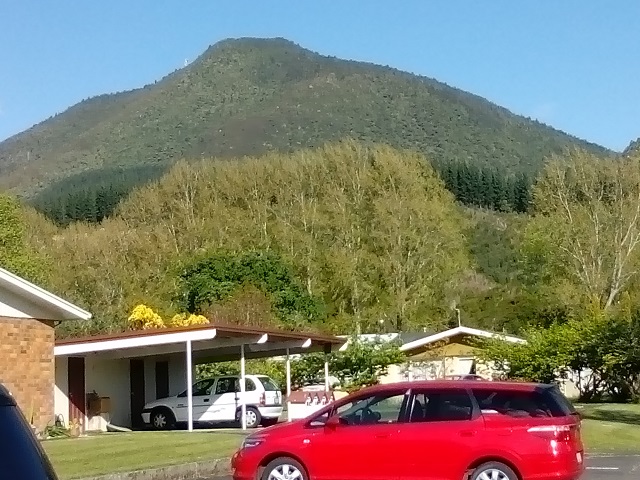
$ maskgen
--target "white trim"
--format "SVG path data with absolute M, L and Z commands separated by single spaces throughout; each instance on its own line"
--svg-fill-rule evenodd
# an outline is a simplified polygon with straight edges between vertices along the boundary
M 216 328 L 202 330 L 178 332 L 145 336 L 137 336 L 119 339 L 98 341 L 81 342 L 64 345 L 58 345 L 54 347 L 54 356 L 66 356 L 104 351 L 132 348 L 159 345 L 183 343 L 190 341 L 210 340 L 216 337 Z
M 55 309 L 60 310 L 66 314 L 61 320 L 88 320 L 93 317 L 90 313 L 71 303 L 2 268 L 0 268 L 0 281 L 9 285 L 33 298 L 40 300 Z
M 190 339 L 186 341 L 186 372 L 187 394 L 188 425 L 188 431 L 192 432 L 194 430 L 193 407 L 193 392 L 192 388 L 193 382 L 193 378 L 192 371 L 193 367 L 192 356 L 192 342 Z
M 486 338 L 493 338 L 506 341 L 512 343 L 516 343 L 521 344 L 526 343 L 526 340 L 517 337 L 501 334 L 486 331 L 462 326 L 461 326 L 436 334 L 432 335 L 410 342 L 403 344 L 400 348 L 401 351 L 406 351 L 421 347 L 448 338 L 461 334 L 463 334 Z

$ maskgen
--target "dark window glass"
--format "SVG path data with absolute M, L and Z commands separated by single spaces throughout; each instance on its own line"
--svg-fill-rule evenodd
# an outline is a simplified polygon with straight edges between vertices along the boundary
M 472 401 L 468 393 L 462 389 L 429 389 L 423 391 L 417 390 L 414 395 L 409 417 L 409 422 L 463 421 L 472 419 L 473 407 Z
M 280 391 L 280 387 L 271 379 L 268 377 L 258 377 L 263 386 L 266 392 L 267 391 Z
M 16 406 L 0 406 L 0 478 L 15 480 L 58 480 L 37 439 L 33 435 L 29 426 Z
M 560 405 L 551 392 L 547 389 L 537 389 L 529 391 L 520 391 L 492 389 L 474 389 L 473 393 L 477 400 L 483 414 L 490 414 L 495 413 L 518 418 L 525 417 L 555 417 L 566 416 L 566 405 Z
M 235 393 L 236 387 L 237 379 L 229 377 L 218 378 L 216 385 L 215 394 L 218 395 L 229 393 Z
M 245 379 L 245 392 L 249 392 L 254 391 L 257 389 L 255 384 L 253 380 L 246 378 Z M 237 378 L 234 383 L 234 385 L 235 391 L 240 392 L 240 380 L 241 379 Z
M 573 404 L 560 392 L 558 388 L 554 386 L 546 390 L 546 394 L 551 398 L 551 402 L 555 402 L 560 410 L 566 415 L 572 415 L 577 413 L 575 408 Z
M 348 426 L 353 426 L 389 424 L 398 423 L 402 418 L 402 414 L 406 397 L 404 393 L 392 392 L 386 392 L 369 396 L 361 397 L 355 399 L 339 405 L 330 411 L 330 415 L 338 415 L 342 424 Z M 329 412 L 325 412 L 312 420 L 309 424 L 311 426 L 317 426 L 324 425 L 329 417 Z

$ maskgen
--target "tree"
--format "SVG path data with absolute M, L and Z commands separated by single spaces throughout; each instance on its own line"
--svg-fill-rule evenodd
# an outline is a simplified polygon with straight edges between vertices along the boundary
M 46 257 L 35 250 L 28 244 L 27 230 L 24 220 L 25 212 L 19 203 L 15 198 L 0 194 L 0 267 L 7 269 L 13 273 L 35 282 L 41 282 L 45 280 L 48 266 Z
M 573 150 L 563 157 L 553 157 L 546 166 L 533 190 L 533 218 L 526 229 L 523 252 L 527 261 L 538 271 L 538 278 L 549 283 L 561 278 L 573 285 L 579 297 L 588 299 L 596 298 L 605 309 L 609 309 L 628 284 L 637 275 L 638 247 L 640 240 L 640 158 L 636 157 L 617 160 L 605 160 L 583 151 Z
M 628 304 L 614 312 L 605 310 L 596 301 L 580 311 L 574 312 L 574 317 L 568 321 L 547 326 L 531 326 L 523 334 L 526 344 L 511 344 L 495 339 L 483 343 L 483 358 L 492 362 L 510 378 L 550 383 L 569 376 L 582 379 L 585 372 L 590 372 L 589 377 L 578 385 L 583 400 L 596 400 L 609 399 L 620 402 L 640 399 L 640 310 L 629 310 Z
M 283 321 L 293 326 L 311 323 L 322 319 L 322 306 L 319 299 L 311 297 L 293 275 L 290 267 L 274 252 L 257 252 L 253 251 L 239 254 L 216 253 L 195 262 L 183 271 L 177 297 L 184 309 L 193 313 L 205 311 L 212 305 L 225 301 L 247 285 L 252 285 L 267 295 L 273 307 Z
M 339 379 L 341 387 L 350 392 L 366 386 L 377 384 L 382 376 L 386 375 L 390 365 L 399 364 L 405 360 L 405 354 L 399 350 L 399 344 L 377 340 L 372 342 L 359 340 L 357 337 L 353 337 L 345 350 L 332 355 L 330 362 L 330 372 Z
M 372 212 L 372 243 L 379 260 L 381 272 L 388 298 L 389 306 L 386 310 L 387 316 L 391 318 L 397 330 L 425 327 L 426 313 L 444 307 L 447 287 L 458 278 L 468 265 L 461 233 L 465 221 L 454 207 L 451 195 L 430 168 L 426 168 L 419 157 L 400 156 L 390 151 L 377 157 L 372 169 Z

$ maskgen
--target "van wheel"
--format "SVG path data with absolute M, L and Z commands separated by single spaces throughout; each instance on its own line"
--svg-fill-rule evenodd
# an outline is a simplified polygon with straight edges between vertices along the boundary
M 282 458 L 277 458 L 269 463 L 265 468 L 259 480 L 279 480 L 283 479 L 308 480 L 308 476 L 304 467 L 294 459 L 286 457 L 280 457 Z
M 152 428 L 155 430 L 166 430 L 173 429 L 175 425 L 175 418 L 173 414 L 169 409 L 165 408 L 157 408 L 152 410 L 150 419 Z
M 469 480 L 518 480 L 517 474 L 508 466 L 499 462 L 487 462 L 475 468 Z
M 262 420 L 260 412 L 254 407 L 246 407 L 246 427 L 252 429 L 257 428 Z M 236 416 L 236 422 L 242 426 L 242 409 L 238 409 Z

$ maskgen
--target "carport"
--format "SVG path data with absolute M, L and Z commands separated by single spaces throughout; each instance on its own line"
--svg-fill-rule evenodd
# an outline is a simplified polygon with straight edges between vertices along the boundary
M 320 351 L 325 354 L 325 386 L 328 391 L 329 370 L 326 355 L 342 346 L 346 340 L 336 337 L 287 331 L 210 324 L 202 326 L 137 331 L 57 341 L 55 346 L 56 374 L 55 414 L 71 419 L 79 418 L 84 420 L 83 425 L 87 426 L 87 392 L 99 389 L 98 395 L 109 398 L 120 423 L 126 422 L 127 406 L 122 397 L 130 397 L 128 419 L 132 426 L 136 425 L 137 414 L 149 397 L 171 394 L 171 388 L 183 388 L 186 381 L 189 432 L 193 430 L 193 364 L 240 360 L 240 392 L 244 394 L 246 367 L 246 359 L 274 357 L 285 357 L 287 399 L 291 392 L 290 356 Z M 246 406 L 242 404 L 241 425 L 246 430 Z

